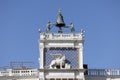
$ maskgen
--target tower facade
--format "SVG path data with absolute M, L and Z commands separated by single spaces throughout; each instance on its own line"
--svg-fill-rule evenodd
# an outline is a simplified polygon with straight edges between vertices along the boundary
M 75 31 L 73 23 L 69 23 L 71 24 L 67 26 L 66 25 L 64 22 L 63 17 L 60 9 L 58 13 L 58 18 L 55 24 L 53 24 L 50 22 L 49 21 L 46 27 L 46 32 L 42 32 L 40 31 L 39 48 L 39 61 L 40 65 L 39 70 L 40 71 L 39 76 L 40 80 L 74 80 L 72 79 L 84 80 L 83 60 L 83 45 L 84 41 L 83 32 L 85 31 L 81 30 L 79 33 L 75 33 Z M 51 32 L 51 27 L 58 28 L 59 28 L 58 33 Z M 62 29 L 65 27 L 71 30 L 70 31 L 69 33 L 64 33 Z

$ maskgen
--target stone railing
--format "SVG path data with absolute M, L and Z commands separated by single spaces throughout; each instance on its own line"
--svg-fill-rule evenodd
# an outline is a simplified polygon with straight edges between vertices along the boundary
M 24 70 L 20 69 L 6 69 L 4 70 L 0 70 L 0 76 L 38 76 L 39 74 L 38 69 L 22 69 Z M 120 69 L 89 69 L 85 70 L 85 75 L 90 76 L 120 76 Z
M 1 70 L 0 72 L 0 76 L 38 76 L 38 70 L 36 69 L 7 69 L 5 70 Z
M 66 39 L 70 40 L 68 39 L 82 39 L 83 37 L 83 35 L 81 33 L 77 34 L 66 34 L 60 33 L 56 34 L 52 33 L 41 33 L 40 36 L 41 41 L 43 39 L 50 39 L 51 41 L 51 39 L 55 40 L 59 39 L 58 40 Z

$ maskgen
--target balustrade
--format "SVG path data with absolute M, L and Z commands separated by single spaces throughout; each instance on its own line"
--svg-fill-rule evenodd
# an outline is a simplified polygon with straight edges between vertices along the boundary
M 6 70 L 2 71 L 4 70 L 0 71 L 0 76 L 38 76 L 38 70 L 36 69 L 29 69 L 23 70 L 25 69 L 21 70 L 22 69 L 18 70 L 20 69 L 16 70 L 8 69 L 10 70 Z
M 38 70 L 37 69 L 29 70 L 15 70 L 9 69 L 7 70 L 1 70 L 0 72 L 0 76 L 38 76 Z M 84 75 L 93 76 L 120 76 L 120 69 L 90 69 L 86 70 L 87 74 Z
M 43 34 L 39 35 L 41 36 L 41 39 L 55 39 L 53 40 L 58 39 L 82 39 L 82 35 L 80 34 L 54 34 L 51 33 L 47 34 Z

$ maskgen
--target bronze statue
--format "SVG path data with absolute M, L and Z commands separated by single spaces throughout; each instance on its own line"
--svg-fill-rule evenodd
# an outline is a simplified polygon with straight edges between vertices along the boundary
M 70 27 L 71 33 L 75 33 L 73 32 L 75 31 L 73 23 L 70 23 Z
M 49 21 L 46 26 L 46 33 L 49 33 L 51 28 L 50 29 L 51 24 L 50 21 Z

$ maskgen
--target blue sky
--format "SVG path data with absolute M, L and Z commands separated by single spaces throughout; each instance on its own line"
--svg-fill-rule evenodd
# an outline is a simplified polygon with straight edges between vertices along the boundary
M 120 0 L 68 0 L 0 0 L 0 67 L 7 66 L 8 66 L 11 61 L 32 61 L 35 63 L 35 67 L 38 67 L 38 55 L 39 57 L 38 43 L 39 35 L 38 31 L 39 27 L 43 31 L 45 31 L 45 28 L 46 24 L 49 20 L 54 23 L 56 21 L 57 17 L 58 9 L 61 8 L 65 23 L 68 24 L 71 22 L 73 22 L 77 33 L 81 30 L 79 29 L 83 29 L 86 31 L 85 34 L 84 55 L 84 63 L 88 64 L 89 68 L 120 68 Z

